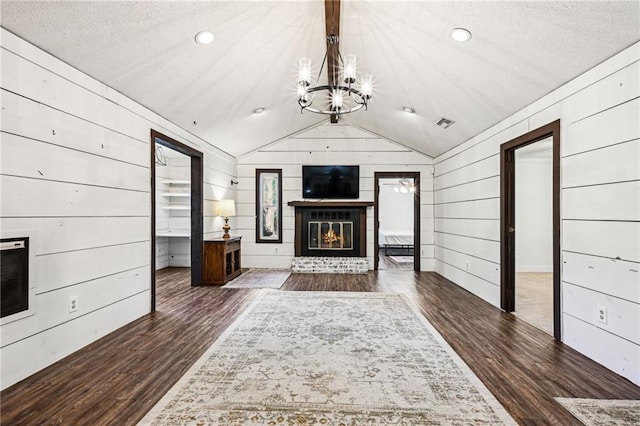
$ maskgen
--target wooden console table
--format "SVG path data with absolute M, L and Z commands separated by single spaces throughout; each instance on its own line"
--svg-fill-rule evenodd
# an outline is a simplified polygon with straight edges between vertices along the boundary
M 211 239 L 202 241 L 204 245 L 203 256 L 203 284 L 208 285 L 223 285 L 241 274 L 241 237 L 235 237 L 227 239 Z

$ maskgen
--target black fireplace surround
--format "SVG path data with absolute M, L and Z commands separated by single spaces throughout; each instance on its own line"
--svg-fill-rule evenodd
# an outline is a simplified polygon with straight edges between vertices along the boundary
M 295 257 L 366 257 L 366 234 L 367 208 L 373 206 L 373 202 L 365 201 L 289 201 L 287 205 L 295 207 Z M 334 232 L 327 233 L 327 229 Z
M 328 257 L 358 257 L 360 252 L 360 240 L 358 235 L 360 226 L 360 213 L 358 208 L 346 208 L 325 207 L 321 208 L 307 208 L 302 211 L 301 242 L 301 256 Z M 331 240 L 327 235 L 327 229 L 334 234 Z

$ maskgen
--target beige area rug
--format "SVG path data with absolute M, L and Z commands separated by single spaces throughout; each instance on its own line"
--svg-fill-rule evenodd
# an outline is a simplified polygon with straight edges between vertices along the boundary
M 331 292 L 279 292 L 265 291 L 142 420 L 140 425 L 294 425 L 298 424 L 313 425 L 516 425 L 514 421 L 488 390 L 430 324 L 410 306 L 403 296 L 396 294 Z
M 590 399 L 568 398 L 555 398 L 559 403 L 586 426 L 635 426 L 640 425 L 640 400 L 612 400 Z
M 277 289 L 280 288 L 290 275 L 292 270 L 286 269 L 265 269 L 255 268 L 244 272 L 238 277 L 226 284 L 223 288 L 273 288 Z

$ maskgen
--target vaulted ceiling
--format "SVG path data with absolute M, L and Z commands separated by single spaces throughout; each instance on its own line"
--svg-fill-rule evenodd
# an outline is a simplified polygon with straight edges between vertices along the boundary
M 237 156 L 329 119 L 324 115 L 301 113 L 296 101 L 297 62 L 300 57 L 312 58 L 317 73 L 325 51 L 324 0 L 307 1 L 1 1 L 1 26 L 228 152 Z M 503 119 L 640 39 L 640 2 L 636 1 L 490 1 L 341 1 L 340 51 L 357 54 L 359 71 L 366 71 L 374 75 L 374 95 L 368 110 L 342 116 L 342 120 L 431 156 L 439 155 Z M 474 34 L 471 40 L 460 44 L 450 37 L 452 28 L 465 27 Z M 209 28 L 216 37 L 211 45 L 194 44 L 194 34 Z M 442 116 L 456 122 L 445 130 L 433 125 Z M 404 105 L 415 109 L 414 115 L 401 111 Z M 266 108 L 263 114 L 252 114 L 257 107 Z

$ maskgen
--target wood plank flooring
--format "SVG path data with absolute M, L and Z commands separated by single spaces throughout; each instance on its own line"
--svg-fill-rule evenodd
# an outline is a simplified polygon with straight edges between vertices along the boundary
M 130 425 L 136 423 L 225 329 L 254 299 L 261 290 L 190 287 L 188 269 L 168 268 L 158 272 L 157 312 L 139 319 L 0 393 L 2 425 L 62 424 L 67 425 Z M 576 425 L 581 424 L 553 400 L 553 396 L 617 399 L 640 399 L 640 388 L 553 339 L 547 334 L 510 314 L 504 313 L 434 273 L 398 271 L 381 271 L 358 275 L 326 274 L 292 274 L 281 290 L 298 291 L 350 291 L 403 293 L 413 302 L 521 425 L 563 424 Z
M 517 272 L 516 275 L 515 292 L 516 296 L 514 315 L 544 331 L 552 336 L 554 331 L 553 306 L 553 273 Z

